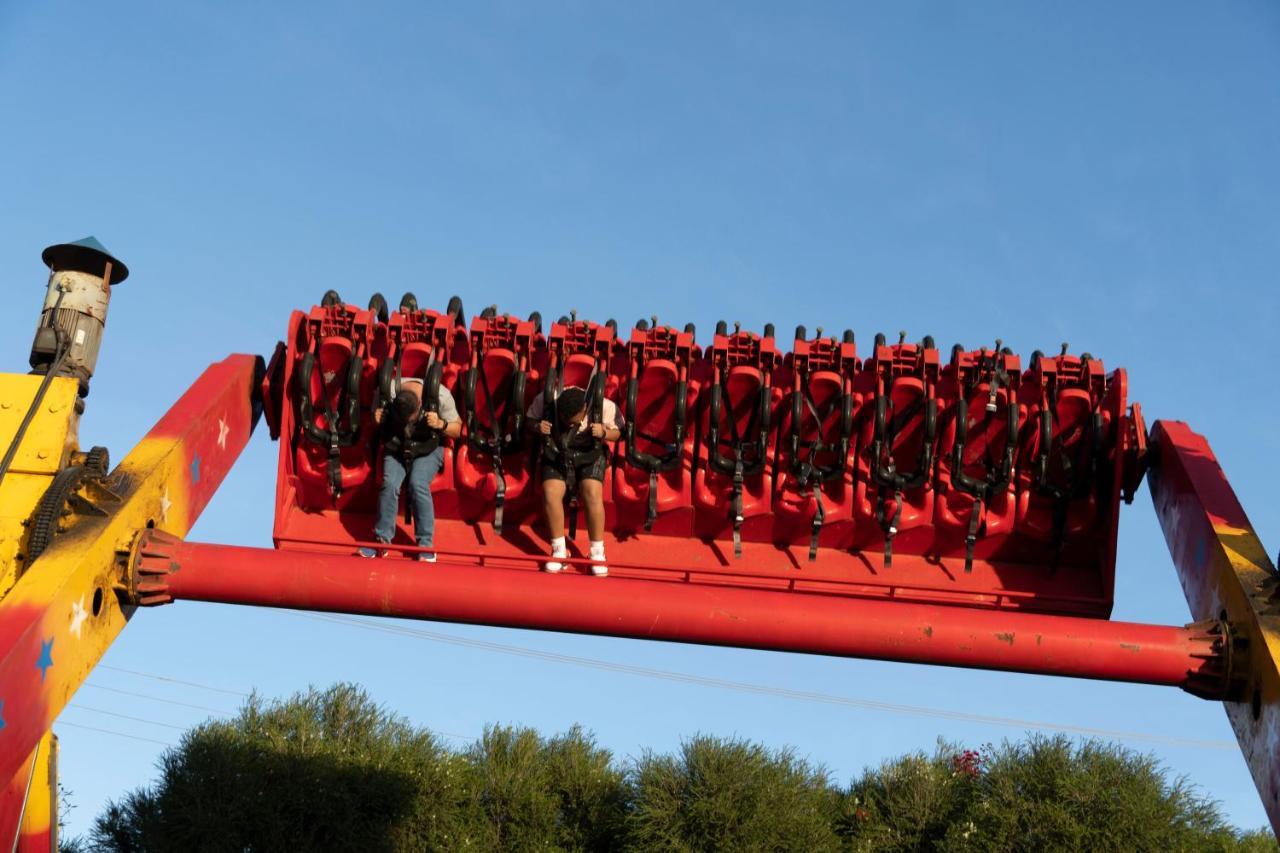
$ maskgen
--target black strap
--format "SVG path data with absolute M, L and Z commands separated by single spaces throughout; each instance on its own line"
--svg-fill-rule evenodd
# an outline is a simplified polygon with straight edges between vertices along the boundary
M 649 473 L 649 488 L 647 504 L 647 514 L 644 528 L 646 532 L 651 531 L 653 524 L 657 517 L 658 477 L 658 471 L 651 470 Z
M 825 519 L 825 510 L 820 487 L 814 485 L 811 489 L 813 498 L 815 502 L 815 512 L 812 522 L 809 550 L 809 561 L 816 561 L 820 535 Z
M 480 367 L 479 376 L 484 393 L 490 421 L 491 439 L 489 443 L 495 480 L 495 496 L 494 531 L 497 536 L 502 536 L 506 486 L 502 464 L 503 450 L 502 431 L 493 402 L 493 398 L 487 378 L 487 373 L 483 368 L 483 352 L 479 361 Z
M 503 531 L 503 525 L 506 485 L 502 464 L 502 453 L 495 453 L 492 457 L 492 462 L 495 479 L 495 506 L 493 527 L 496 535 L 501 536 Z
M 736 412 L 730 403 L 729 410 L 729 419 L 732 448 L 734 452 L 731 503 L 731 511 L 733 527 L 734 557 L 739 559 L 742 553 L 741 528 L 744 521 L 743 490 L 745 483 L 744 442 L 738 430 Z M 747 432 L 750 433 L 758 411 L 754 406 L 748 422 Z
M 894 490 L 894 497 L 895 509 L 891 518 L 887 518 L 884 509 L 885 498 L 883 492 L 880 497 L 878 515 L 885 533 L 883 560 L 883 566 L 886 570 L 892 567 L 892 541 L 897 534 L 902 512 L 903 495 L 901 490 Z
M 966 538 L 965 573 L 971 573 L 976 544 L 980 531 L 980 524 L 984 511 L 984 503 L 982 498 L 975 497 L 971 505 L 970 516 Z

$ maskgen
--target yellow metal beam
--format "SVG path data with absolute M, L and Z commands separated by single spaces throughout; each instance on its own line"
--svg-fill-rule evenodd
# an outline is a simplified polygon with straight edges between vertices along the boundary
M 151 527 L 185 536 L 247 442 L 261 410 L 255 400 L 263 363 L 260 357 L 233 356 L 210 367 L 102 484 L 116 497 L 99 502 L 104 514 L 79 516 L 21 576 L 0 602 L 0 780 L 12 780 L 49 727 L 134 612 L 123 585 L 128 556 L 138 532 Z M 5 815 L 0 814 L 0 839 L 7 828 Z
M 23 551 L 27 530 L 26 524 L 53 477 L 64 465 L 71 452 L 76 449 L 76 429 L 79 419 L 75 409 L 78 387 L 76 379 L 60 377 L 52 380 L 25 434 L 8 472 L 0 483 L 0 600 L 13 587 L 26 564 Z M 9 447 L 44 377 L 0 373 L 0 452 Z

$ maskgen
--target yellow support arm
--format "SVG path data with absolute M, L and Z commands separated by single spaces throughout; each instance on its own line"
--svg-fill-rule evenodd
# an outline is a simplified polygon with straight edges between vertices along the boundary
M 237 354 L 209 367 L 108 477 L 79 491 L 66 527 L 34 562 L 25 567 L 9 543 L 15 531 L 5 526 L 3 576 L 17 578 L 0 601 L 0 780 L 11 784 L 23 773 L 44 734 L 133 614 L 135 597 L 146 592 L 128 588 L 126 573 L 129 554 L 140 531 L 154 527 L 181 537 L 188 532 L 245 446 L 260 415 L 259 385 L 263 370 L 261 357 Z M 1 485 L 6 497 L 10 488 L 28 498 L 42 484 L 21 478 L 42 476 L 45 489 L 52 480 L 47 472 L 38 471 L 41 453 L 24 455 L 27 440 L 46 448 L 58 439 L 33 427 L 17 457 L 24 459 L 21 477 Z M 17 834 L 19 813 L 3 808 L 8 798 L 0 798 L 0 849 Z M 74 430 L 69 418 L 61 441 Z M 64 398 L 60 397 L 42 404 L 48 409 Z M 0 398 L 7 379 L 0 376 Z M 53 388 L 73 380 L 55 380 Z

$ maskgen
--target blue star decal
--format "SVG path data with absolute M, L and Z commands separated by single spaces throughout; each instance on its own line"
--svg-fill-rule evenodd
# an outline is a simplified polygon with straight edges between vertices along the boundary
M 41 680 L 44 681 L 48 669 L 53 666 L 51 651 L 55 639 L 51 638 L 41 643 L 41 653 L 36 663 L 36 667 L 41 670 Z
M 198 454 L 193 457 L 190 468 L 191 472 L 191 476 L 190 481 L 192 485 L 198 483 L 200 478 L 200 458 Z
M 5 726 L 5 722 L 2 715 L 4 704 L 3 700 L 0 700 L 0 730 L 3 730 Z

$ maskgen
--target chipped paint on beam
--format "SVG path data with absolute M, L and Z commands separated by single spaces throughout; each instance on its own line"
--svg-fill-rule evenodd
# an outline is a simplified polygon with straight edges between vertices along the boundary
M 1238 656 L 1246 663 L 1234 666 L 1232 698 L 1223 703 L 1274 830 L 1280 833 L 1280 579 L 1205 438 L 1191 431 L 1184 422 L 1158 421 L 1153 425 L 1152 438 L 1158 457 L 1148 476 L 1152 498 L 1193 617 L 1203 620 L 1224 619 L 1229 622 Z

